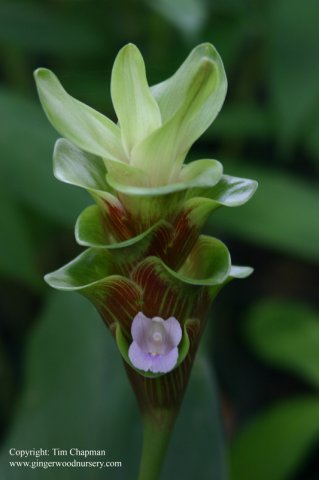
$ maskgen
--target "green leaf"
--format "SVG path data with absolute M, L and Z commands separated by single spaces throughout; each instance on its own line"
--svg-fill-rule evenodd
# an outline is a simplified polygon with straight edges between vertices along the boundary
M 131 277 L 143 290 L 144 312 L 148 317 L 158 315 L 165 319 L 173 315 L 182 323 L 191 318 L 201 317 L 202 304 L 207 304 L 209 296 L 214 297 L 223 285 L 227 282 L 230 271 L 230 255 L 224 244 L 218 240 L 211 237 L 201 236 L 186 259 L 181 269 L 176 271 L 169 267 L 159 257 L 151 256 L 141 261 L 133 270 Z M 206 295 L 202 295 L 205 290 Z
M 148 247 L 149 240 L 141 241 L 125 248 L 115 245 L 111 252 L 108 248 L 89 248 L 67 264 L 55 271 L 45 275 L 45 281 L 52 287 L 60 290 L 73 291 L 90 290 L 94 288 L 103 289 L 103 285 L 110 278 L 116 277 L 120 276 L 125 266 L 140 256 L 142 251 Z
M 296 470 L 304 460 L 319 437 L 319 401 L 317 397 L 304 396 L 286 401 L 268 409 L 268 411 L 259 415 L 247 425 L 234 442 L 231 454 L 231 480 L 285 480 L 292 477 Z
M 236 238 L 242 238 L 252 243 L 306 259 L 315 262 L 319 262 L 319 224 L 317 220 L 317 211 L 313 206 L 319 204 L 319 197 L 317 185 L 311 181 L 307 181 L 277 169 L 272 169 L 241 162 L 241 164 L 229 161 L 227 169 L 231 170 L 238 175 L 245 174 L 257 180 L 259 184 L 258 192 L 250 202 L 235 213 L 229 210 L 223 210 L 222 215 L 217 212 L 211 225 L 214 233 L 218 232 L 231 234 Z
M 94 192 L 97 192 L 101 195 L 109 190 L 105 177 L 106 175 L 106 168 L 104 163 L 101 158 L 83 151 L 66 139 L 61 138 L 57 140 L 54 148 L 53 161 L 54 174 L 57 179 L 65 183 L 78 186 Z
M 235 279 L 244 279 L 251 275 L 253 273 L 253 269 L 250 267 L 246 266 L 242 266 L 232 265 L 229 273 L 229 277 L 228 277 L 230 280 Z
M 257 181 L 253 180 L 235 177 L 227 175 L 223 175 L 220 181 L 212 188 L 202 193 L 203 196 L 206 196 L 214 201 L 221 206 L 234 207 L 240 206 L 248 202 L 255 192 L 258 186 Z
M 115 244 L 111 251 L 107 248 L 90 248 L 86 250 L 73 260 L 59 269 L 45 276 L 46 282 L 54 288 L 62 290 L 83 290 L 95 288 L 102 289 L 105 282 L 110 277 L 121 275 L 122 269 L 131 262 L 143 257 L 143 253 L 148 247 L 151 239 L 142 234 L 140 240 L 125 247 Z M 172 270 L 157 257 L 149 257 L 144 260 L 135 268 L 136 272 L 144 268 L 144 264 L 150 264 L 165 271 L 180 284 L 184 283 L 199 286 L 220 284 L 227 279 L 230 269 L 230 257 L 227 247 L 217 239 L 202 235 L 198 240 L 185 263 L 179 272 Z
M 113 203 L 118 202 L 117 198 L 109 193 L 110 189 L 106 179 L 107 173 L 114 183 L 133 185 L 133 191 L 136 185 L 143 187 L 147 180 L 143 171 L 135 168 L 128 164 L 105 159 L 103 160 L 99 157 L 83 151 L 68 140 L 62 138 L 57 141 L 55 145 L 53 157 L 54 163 L 54 173 L 57 179 L 63 182 L 78 186 L 86 189 L 96 196 L 108 199 L 112 199 Z
M 103 212 L 99 206 L 95 205 L 91 205 L 84 210 L 77 219 L 75 227 L 75 237 L 78 244 L 85 246 L 104 246 L 112 243 L 112 235 L 107 229 L 105 223 L 105 218 Z
M 174 479 L 178 468 L 178 478 L 186 480 L 192 480 L 200 475 L 200 480 L 228 480 L 226 453 L 225 436 L 223 431 L 221 409 L 219 401 L 218 387 L 212 370 L 206 358 L 198 354 L 193 370 L 180 415 L 173 434 L 162 476 L 163 479 Z M 194 455 L 195 451 L 199 451 L 201 455 Z
M 102 53 L 102 37 L 92 24 L 87 22 L 78 15 L 67 15 L 65 10 L 56 8 L 52 5 L 45 3 L 35 3 L 29 2 L 25 3 L 18 1 L 0 2 L 0 40 L 3 45 L 12 45 L 16 46 L 23 51 L 25 57 L 25 52 L 35 54 L 53 54 L 63 58 L 67 56 L 80 58 L 100 52 Z
M 319 40 L 317 21 L 319 14 L 319 8 L 317 0 L 306 0 L 302 2 L 295 0 L 279 0 L 274 4 L 270 4 L 267 27 L 269 53 L 271 60 L 271 66 L 268 70 L 268 82 L 270 89 L 270 100 L 274 110 L 275 131 L 279 136 L 281 143 L 286 146 L 296 144 L 307 135 L 313 124 L 315 111 L 313 106 L 317 104 L 319 97 L 319 68 L 316 46 Z
M 206 159 L 199 160 L 193 161 L 183 166 L 179 176 L 179 180 L 187 184 L 189 189 L 196 187 L 211 187 L 215 185 L 220 181 L 223 171 L 223 167 L 221 163 L 216 160 Z
M 136 186 L 137 187 L 147 188 L 149 184 L 149 180 L 147 175 L 144 171 L 139 168 L 133 166 L 133 165 L 120 162 L 106 161 L 105 162 L 107 168 L 108 174 L 108 183 L 114 182 L 120 186 L 122 185 L 124 186 L 124 190 L 128 187 L 132 187 L 134 191 Z
M 222 141 L 228 142 L 232 140 L 240 141 L 245 140 L 248 142 L 255 141 L 271 141 L 274 134 L 274 128 L 272 116 L 268 105 L 263 105 L 262 110 L 258 104 L 249 104 L 246 99 L 245 103 L 241 102 L 237 102 L 227 103 L 223 108 L 222 114 L 218 116 L 212 128 L 207 132 L 207 138 Z
M 144 197 L 150 197 L 168 195 L 173 193 L 187 190 L 187 195 L 190 196 L 194 195 L 194 190 L 197 192 L 205 192 L 206 188 L 215 186 L 221 178 L 223 168 L 221 163 L 216 160 L 208 159 L 200 159 L 192 162 L 184 166 L 181 170 L 176 182 L 161 186 L 149 187 L 145 187 L 136 185 L 131 181 L 129 169 L 126 172 L 124 184 L 117 180 L 113 173 L 107 175 L 107 182 L 112 188 L 122 193 L 135 196 Z M 116 164 L 119 166 L 126 168 L 127 166 L 123 164 Z
M 67 264 L 55 271 L 45 275 L 45 281 L 52 287 L 61 290 L 71 291 L 82 290 L 94 286 L 110 276 L 113 276 L 119 273 L 119 268 L 116 264 L 113 257 L 107 249 L 96 249 L 92 248 L 86 250 Z
M 44 472 L 42 468 L 32 469 L 14 469 L 9 466 L 9 450 L 13 445 L 17 448 L 30 449 L 35 447 L 68 449 L 72 448 L 106 450 L 106 456 L 99 459 L 105 461 L 122 461 L 122 467 L 110 470 L 112 479 L 124 480 L 136 477 L 142 443 L 141 426 L 135 400 L 126 379 L 120 355 L 116 350 L 115 343 L 88 302 L 75 295 L 54 294 L 50 296 L 41 315 L 36 322 L 26 350 L 24 386 L 15 417 L 2 449 L 0 457 L 0 477 L 9 480 L 43 480 Z M 164 469 L 164 478 L 175 478 L 177 466 L 184 480 L 192 480 L 195 473 L 200 471 L 202 480 L 218 479 L 227 480 L 224 444 L 216 385 L 206 361 L 200 357 L 195 365 L 180 416 L 177 421 Z M 84 468 L 69 468 L 53 467 L 45 470 L 45 479 L 50 480 L 88 480 L 88 470 Z M 105 480 L 105 469 L 91 468 L 89 472 L 90 480 Z M 45 460 L 74 460 L 74 456 L 54 457 L 52 453 Z M 201 450 L 201 456 L 193 456 L 194 447 Z
M 92 248 L 87 250 L 66 265 L 55 271 L 46 275 L 45 280 L 50 286 L 56 289 L 72 292 L 77 292 L 90 299 L 97 308 L 105 322 L 113 332 L 116 325 L 119 321 L 126 335 L 129 335 L 131 322 L 134 317 L 141 307 L 141 290 L 133 281 L 121 275 L 124 264 L 129 263 L 130 259 L 127 248 L 125 252 L 126 256 L 111 254 L 107 249 L 94 249 Z
M 158 84 L 151 87 L 153 94 L 159 105 L 162 115 L 163 123 L 172 118 L 183 106 L 187 100 L 187 96 L 198 71 L 204 59 L 210 59 L 214 64 L 216 68 L 215 74 L 218 78 L 217 82 L 218 87 L 209 99 L 200 114 L 204 119 L 206 117 L 210 124 L 218 114 L 223 104 L 227 88 L 227 80 L 222 61 L 214 46 L 208 43 L 204 43 L 194 48 L 186 59 L 173 76 Z M 195 128 L 202 130 L 199 125 Z
M 230 273 L 231 261 L 227 247 L 219 240 L 212 237 L 201 235 L 192 250 L 182 267 L 176 275 L 175 272 L 169 272 L 180 280 L 184 282 L 196 285 L 217 285 L 223 283 Z
M 0 194 L 0 214 L 2 225 L 0 240 L 0 275 L 21 280 L 29 285 L 38 289 L 41 281 L 39 275 L 35 267 L 36 263 L 36 252 L 28 231 L 28 226 L 22 212 L 19 208 L 14 199 L 1 187 Z
M 105 213 L 96 205 L 90 206 L 81 213 L 77 220 L 75 228 L 75 234 L 76 240 L 81 246 L 104 247 L 108 249 L 119 249 L 131 246 L 140 242 L 146 241 L 151 244 L 158 231 L 162 226 L 167 227 L 168 230 L 172 230 L 172 227 L 167 223 L 163 221 L 157 223 L 145 231 L 124 241 L 116 241 L 109 230 L 107 228 L 105 217 Z
M 10 188 L 10 193 L 15 199 L 34 211 L 63 225 L 69 226 L 73 224 L 77 214 L 88 204 L 85 192 L 72 190 L 67 186 L 61 184 L 55 180 L 51 172 L 52 154 L 51 150 L 56 137 L 48 123 L 43 121 L 43 115 L 39 106 L 34 102 L 7 89 L 0 89 L 0 120 L 1 126 L 0 147 L 3 158 L 8 160 L 0 162 L 0 175 L 5 185 Z
M 126 148 L 126 152 L 129 157 L 132 148 L 146 137 L 161 125 L 161 116 L 159 108 L 151 93 L 149 86 L 148 86 L 143 58 L 140 52 L 136 46 L 132 44 L 128 44 L 120 50 L 115 60 L 112 72 L 111 88 L 111 92 L 114 108 L 118 118 L 124 144 Z
M 153 3 L 151 0 L 147 0 L 147 4 L 153 9 L 160 14 L 178 28 L 185 36 L 189 41 L 189 37 L 198 33 L 207 19 L 208 12 L 207 3 L 202 0 L 176 0 L 173 2 L 169 0 L 159 0 Z
M 118 182 L 111 173 L 107 175 L 107 182 L 113 189 L 121 193 L 121 200 L 132 216 L 140 219 L 140 226 L 142 230 L 147 229 L 153 224 L 161 219 L 164 211 L 166 217 L 173 216 L 182 209 L 182 202 L 187 196 L 200 195 L 202 191 L 206 192 L 208 186 L 213 187 L 220 180 L 222 173 L 222 166 L 218 161 L 214 160 L 205 159 L 195 161 L 183 167 L 179 177 L 175 183 L 158 187 L 145 187 L 130 183 L 131 176 L 129 171 L 127 171 L 125 183 Z
M 209 44 L 205 44 L 195 49 L 173 77 L 155 88 L 153 92 L 160 106 L 163 119 L 163 125 L 133 149 L 131 162 L 135 166 L 142 169 L 148 173 L 153 186 L 174 182 L 180 171 L 181 165 L 190 147 L 195 141 L 208 127 L 216 117 L 223 103 L 226 91 L 226 78 L 221 61 L 214 47 Z
M 49 120 L 58 132 L 70 140 L 76 145 L 86 151 L 99 156 L 119 161 L 127 161 L 121 143 L 120 129 L 113 122 L 103 115 L 72 97 L 66 92 L 55 75 L 49 70 L 41 68 L 35 71 L 34 75 L 41 103 L 46 114 Z
M 183 203 L 183 208 L 186 213 L 187 211 L 187 216 L 192 225 L 196 226 L 198 229 L 202 228 L 212 212 L 223 206 L 230 207 L 236 207 L 245 204 L 252 196 L 256 190 L 258 185 L 256 181 L 223 175 L 220 181 L 212 188 L 195 189 L 187 191 L 187 197 L 191 197 Z M 203 196 L 191 198 L 197 193 Z
M 75 235 L 80 244 L 91 245 L 112 243 L 116 240 L 123 241 L 135 235 L 135 229 L 123 206 L 117 197 L 108 192 L 110 189 L 105 179 L 106 173 L 105 165 L 100 158 L 84 152 L 70 142 L 64 139 L 59 139 L 56 143 L 54 151 L 54 173 L 56 177 L 63 182 L 78 186 L 87 189 L 98 204 L 100 208 L 89 207 L 81 214 L 77 221 Z M 97 222 L 95 226 L 93 222 Z
M 121 360 L 111 336 L 103 325 L 94 309 L 86 300 L 74 295 L 55 294 L 50 296 L 41 315 L 36 322 L 36 327 L 29 341 L 25 361 L 25 378 L 24 387 L 13 423 L 0 457 L 0 477 L 18 480 L 43 480 L 43 468 L 33 469 L 14 469 L 9 467 L 9 449 L 13 446 L 24 449 L 41 448 L 48 449 L 57 448 L 66 449 L 75 448 L 90 450 L 106 450 L 106 455 L 99 459 L 106 461 L 113 460 L 122 462 L 122 468 L 113 469 L 112 478 L 121 479 L 137 475 L 141 435 L 138 423 L 138 414 L 135 400 L 129 386 Z M 52 480 L 58 478 L 62 480 L 85 480 L 88 476 L 94 480 L 105 478 L 105 469 L 67 468 L 56 467 L 45 470 L 45 478 Z M 39 460 L 62 461 L 84 460 L 84 457 L 54 456 L 51 449 L 50 456 Z M 96 456 L 89 460 L 97 460 Z
M 132 151 L 131 161 L 133 165 L 147 172 L 150 180 L 151 186 L 159 186 L 168 183 L 174 183 L 180 172 L 181 166 L 190 147 L 202 132 L 198 135 L 195 134 L 195 129 L 194 124 L 201 125 L 197 118 L 198 114 L 210 93 L 210 90 L 214 89 L 216 80 L 215 66 L 213 62 L 207 59 L 203 59 L 201 63 L 190 87 L 184 103 L 174 116 L 170 120 L 139 144 Z
M 250 311 L 245 328 L 247 338 L 253 350 L 265 360 L 281 368 L 287 369 L 299 375 L 319 388 L 319 313 L 308 306 L 292 301 L 266 300 L 256 304 L 254 308 Z

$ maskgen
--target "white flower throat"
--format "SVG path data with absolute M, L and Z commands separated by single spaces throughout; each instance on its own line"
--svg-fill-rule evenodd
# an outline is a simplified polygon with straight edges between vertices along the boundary
M 160 321 L 155 317 L 152 321 L 152 325 L 150 331 L 148 346 L 149 353 L 153 356 L 159 355 L 164 353 L 166 336 L 164 327 Z

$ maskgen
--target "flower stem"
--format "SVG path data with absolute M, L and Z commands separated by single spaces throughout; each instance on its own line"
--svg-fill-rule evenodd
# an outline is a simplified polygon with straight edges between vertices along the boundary
M 143 447 L 138 480 L 159 480 L 162 466 L 167 449 L 171 434 L 173 422 L 172 416 L 168 413 L 160 417 L 160 421 L 156 420 L 149 416 L 144 416 Z

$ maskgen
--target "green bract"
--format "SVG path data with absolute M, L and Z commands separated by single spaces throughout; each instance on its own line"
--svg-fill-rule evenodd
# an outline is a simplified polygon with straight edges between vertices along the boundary
M 95 305 L 114 336 L 142 408 L 151 414 L 164 409 L 177 408 L 181 400 L 204 326 L 209 305 L 220 289 L 233 278 L 243 278 L 251 273 L 250 267 L 233 267 L 227 247 L 217 239 L 201 235 L 200 231 L 209 215 L 221 206 L 235 207 L 244 204 L 253 194 L 257 186 L 255 181 L 224 175 L 222 165 L 215 159 L 201 159 L 185 165 L 183 163 L 191 146 L 213 121 L 221 108 L 226 94 L 227 83 L 222 61 L 212 44 L 202 44 L 195 48 L 173 76 L 161 83 L 150 88 L 147 81 L 143 58 L 136 46 L 129 44 L 120 51 L 112 68 L 111 95 L 118 122 L 114 123 L 103 115 L 70 96 L 63 88 L 54 74 L 47 69 L 38 69 L 35 74 L 40 100 L 50 122 L 65 138 L 58 140 L 54 150 L 54 174 L 60 180 L 86 189 L 96 202 L 81 213 L 76 223 L 75 235 L 78 243 L 88 248 L 70 263 L 44 278 L 54 288 L 79 292 L 89 298 Z M 139 311 L 149 318 L 160 317 L 164 319 L 173 316 L 181 323 L 183 335 L 175 368 L 167 374 L 152 374 L 136 369 L 128 357 L 128 348 L 132 341 L 131 327 L 133 319 Z

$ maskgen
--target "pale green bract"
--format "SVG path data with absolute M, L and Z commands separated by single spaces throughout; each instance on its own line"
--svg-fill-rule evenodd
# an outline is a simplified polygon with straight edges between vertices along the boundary
M 142 187 L 158 187 L 182 182 L 181 171 L 183 162 L 192 145 L 214 120 L 223 104 L 227 88 L 227 81 L 222 62 L 215 48 L 208 43 L 197 46 L 173 76 L 167 80 L 151 88 L 148 85 L 143 57 L 135 45 L 129 44 L 123 47 L 118 54 L 113 66 L 111 84 L 111 94 L 118 121 L 118 126 L 105 116 L 70 96 L 64 89 L 57 78 L 51 71 L 41 68 L 34 73 L 41 102 L 48 118 L 58 132 L 81 149 L 89 153 L 103 158 L 111 178 L 118 184 L 127 184 L 127 178 L 131 186 Z M 202 164 L 202 171 L 205 172 L 206 165 Z
M 63 267 L 46 275 L 45 280 L 52 288 L 81 293 L 94 304 L 113 336 L 140 406 L 145 424 L 144 432 L 145 446 L 140 469 L 140 480 L 157 480 L 167 441 L 182 400 L 207 319 L 208 308 L 218 293 L 229 281 L 250 276 L 252 268 L 232 265 L 230 254 L 226 245 L 218 239 L 201 234 L 201 230 L 209 216 L 219 208 L 240 206 L 249 200 L 257 188 L 256 181 L 224 175 L 222 164 L 214 159 L 202 158 L 184 165 L 184 161 L 192 145 L 211 124 L 219 112 L 225 99 L 227 83 L 222 61 L 214 47 L 208 43 L 197 46 L 173 76 L 152 88 L 148 85 L 143 58 L 136 46 L 130 44 L 121 49 L 114 62 L 111 83 L 111 95 L 117 119 L 116 123 L 70 96 L 63 88 L 54 74 L 46 69 L 37 69 L 35 76 L 41 102 L 50 122 L 65 137 L 57 141 L 54 150 L 54 174 L 60 181 L 86 189 L 96 202 L 79 215 L 75 228 L 75 238 L 86 250 Z

